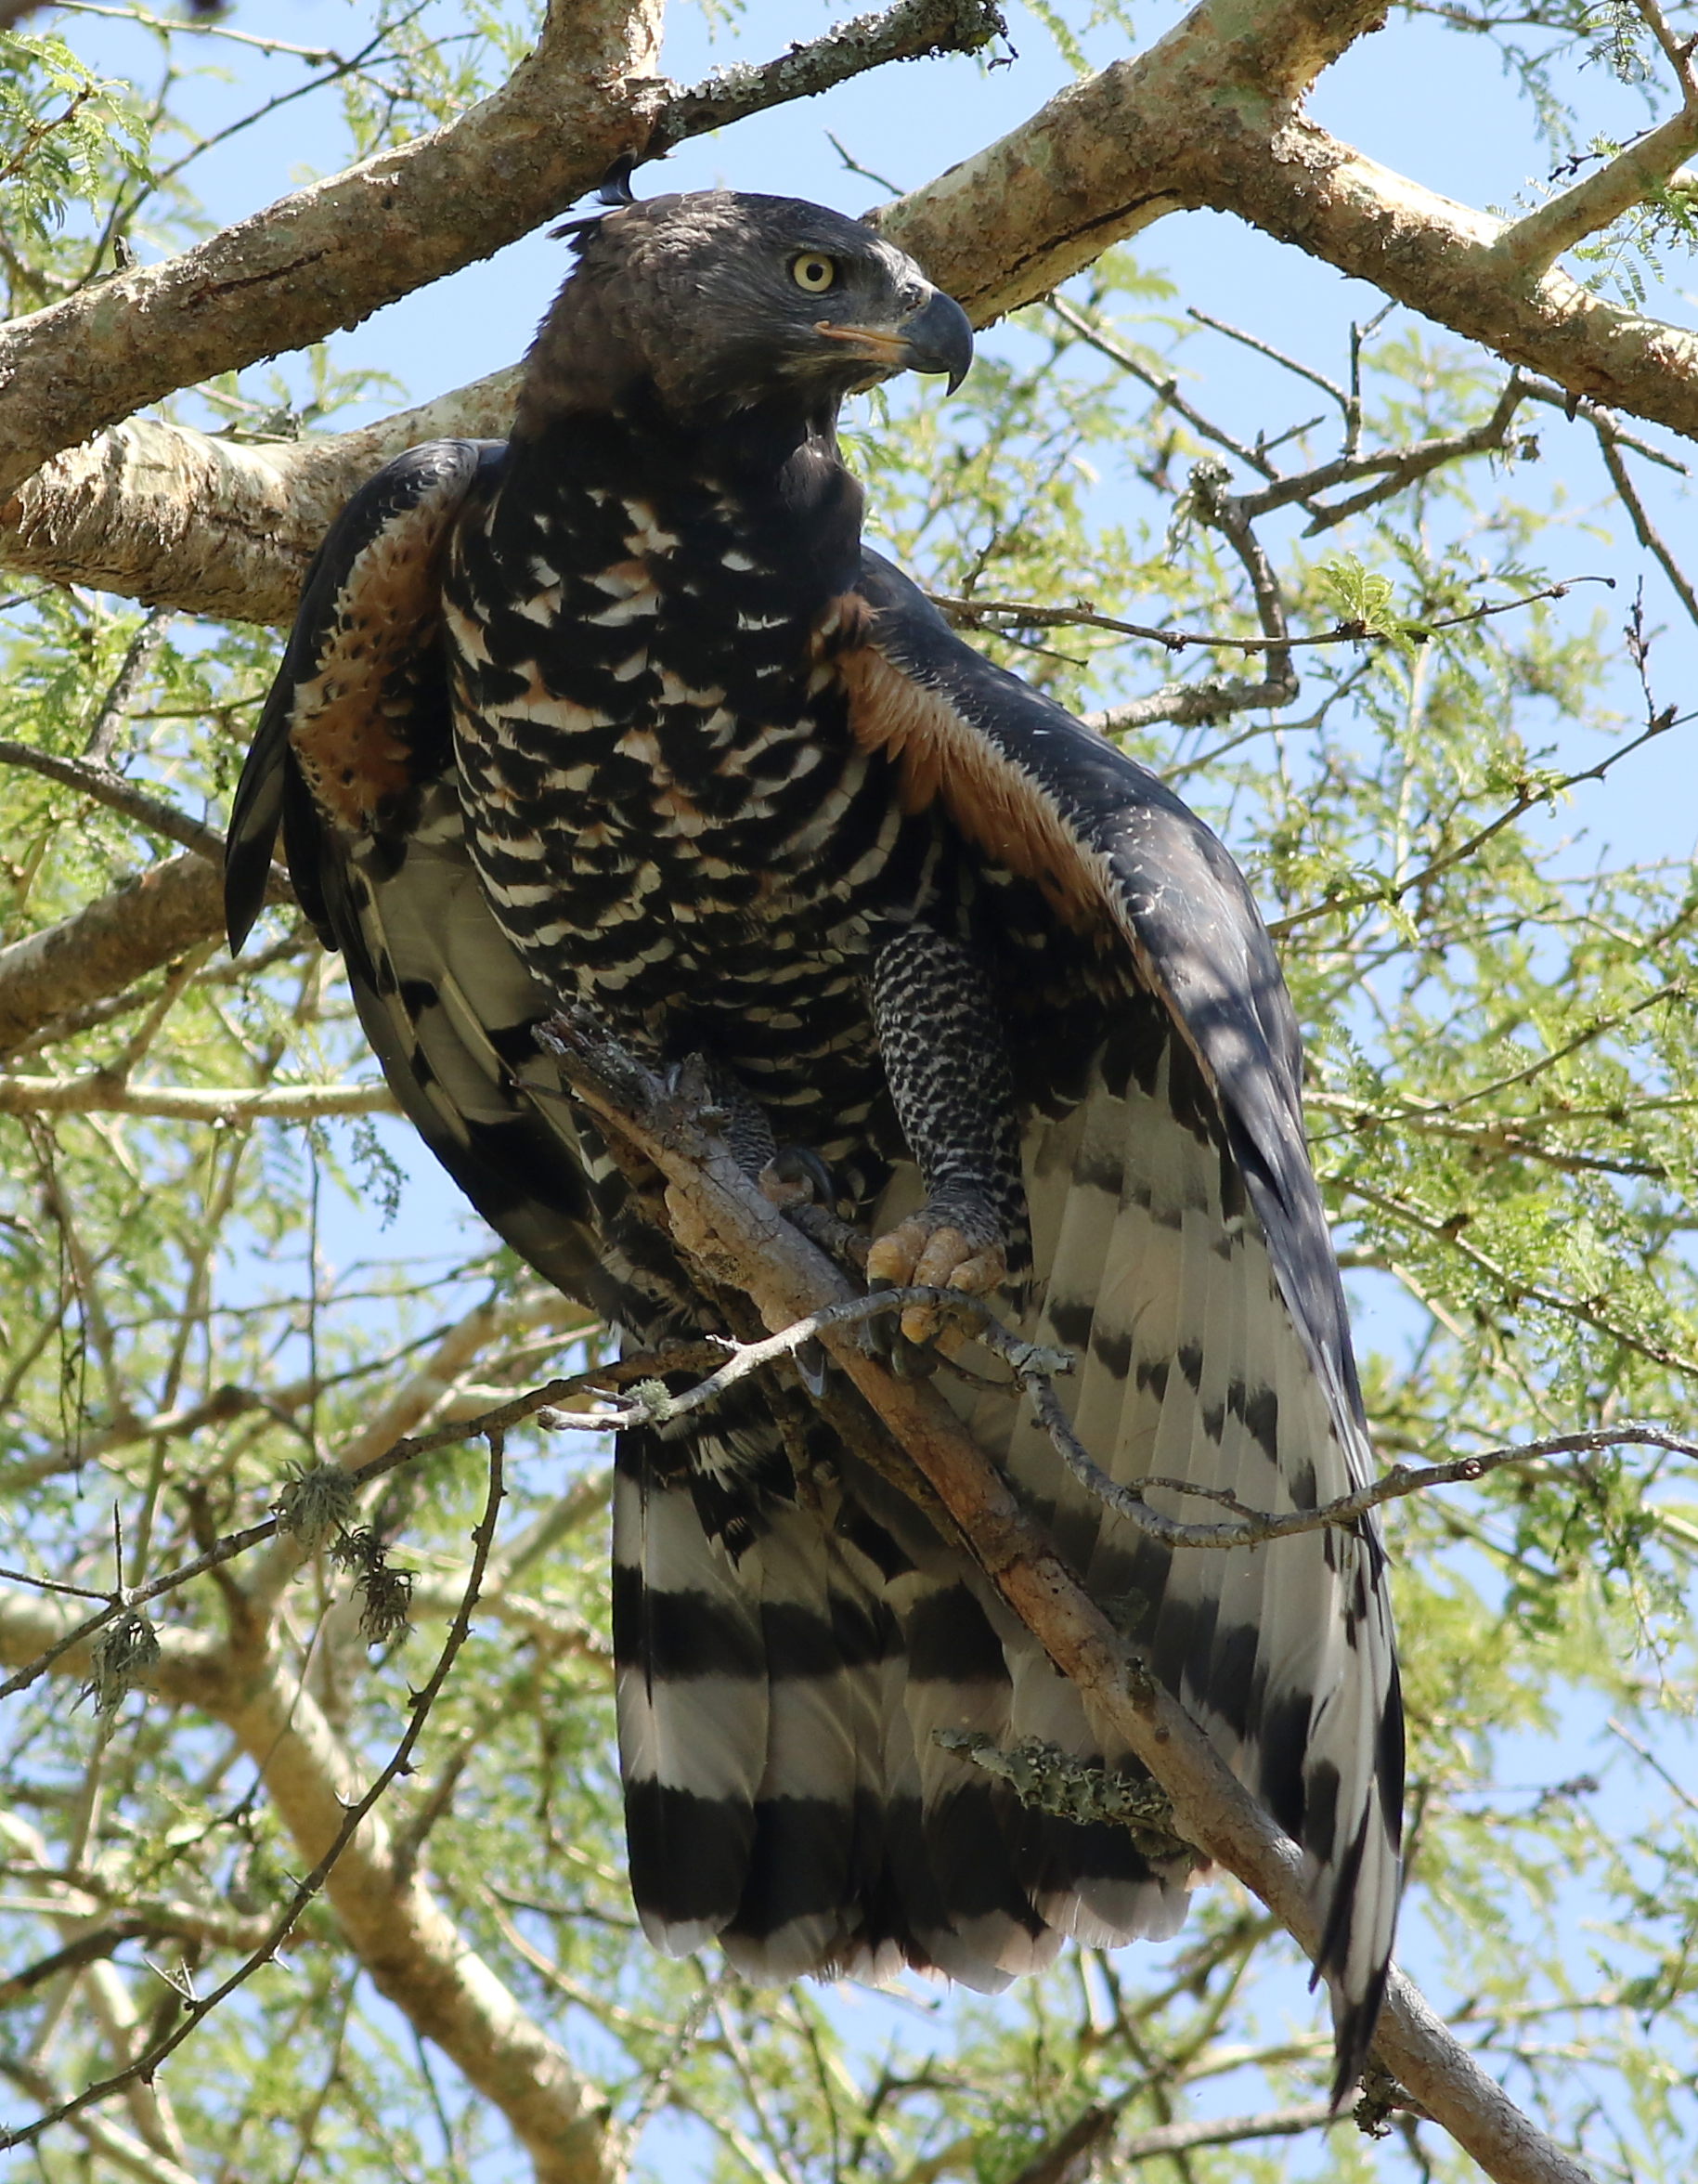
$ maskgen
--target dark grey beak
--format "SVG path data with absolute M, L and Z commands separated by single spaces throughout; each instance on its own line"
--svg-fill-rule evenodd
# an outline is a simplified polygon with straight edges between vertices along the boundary
M 966 378 L 973 358 L 973 332 L 966 312 L 953 297 L 935 290 L 919 311 L 901 324 L 899 332 L 906 346 L 905 368 L 923 373 L 948 373 L 948 392 L 953 395 Z

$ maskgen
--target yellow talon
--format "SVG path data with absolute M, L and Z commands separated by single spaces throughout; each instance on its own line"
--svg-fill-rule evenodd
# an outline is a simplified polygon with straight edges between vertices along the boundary
M 869 1280 L 901 1287 L 953 1288 L 977 1296 L 992 1294 L 1006 1277 L 1006 1258 L 1003 1245 L 976 1243 L 952 1223 L 934 1228 L 922 1215 L 913 1216 L 874 1243 L 866 1264 Z M 900 1327 L 907 1341 L 920 1346 L 937 1337 L 942 1320 L 939 1308 L 915 1305 L 904 1309 Z

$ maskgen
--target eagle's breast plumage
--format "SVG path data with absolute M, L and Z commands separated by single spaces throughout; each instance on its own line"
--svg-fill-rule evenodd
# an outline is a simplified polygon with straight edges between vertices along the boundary
M 832 424 L 849 386 L 901 367 L 965 370 L 966 321 L 901 254 L 855 224 L 795 202 L 709 193 L 610 213 L 538 338 L 511 441 L 414 448 L 356 494 L 322 549 L 239 793 L 230 842 L 232 935 L 252 922 L 279 822 L 302 901 L 347 962 L 359 1015 L 405 1109 L 478 1208 L 547 1277 L 601 1311 L 635 1345 L 725 1329 L 725 1315 L 647 1215 L 643 1187 L 564 1096 L 535 1029 L 565 1003 L 581 1004 L 660 1067 L 701 1056 L 752 1170 L 783 1145 L 823 1158 L 844 1212 L 881 1239 L 873 1263 L 993 1288 L 1021 1332 L 1079 1357 L 1066 1394 L 1075 1430 L 1103 1470 L 1179 1520 L 1209 1521 L 1226 1492 L 1248 1509 L 1309 1510 L 1367 1481 L 1371 1464 L 1337 1271 L 1303 1141 L 1297 1032 L 1264 930 L 1225 851 L 1155 777 L 954 638 L 911 583 L 861 543 L 861 491 L 838 462 Z M 969 1562 L 837 1440 L 796 1385 L 744 1381 L 718 1409 L 619 1436 L 613 1607 L 632 1882 L 645 1929 L 674 1951 L 716 1938 L 752 1977 L 930 1965 L 985 1988 L 1046 1961 L 1066 1935 L 1106 1945 L 1177 1927 L 1192 1873 L 1117 1826 L 1038 1812 L 962 1754 L 963 1731 L 1141 1774 Z M 1077 1483 L 996 1360 L 975 1349 L 978 1378 L 939 1384 L 1150 1664 L 1307 1857 L 1346 2080 L 1359 2068 L 1383 1986 L 1396 1899 L 1402 1729 L 1382 1546 L 1371 1519 L 1225 1553 L 1159 1543 Z

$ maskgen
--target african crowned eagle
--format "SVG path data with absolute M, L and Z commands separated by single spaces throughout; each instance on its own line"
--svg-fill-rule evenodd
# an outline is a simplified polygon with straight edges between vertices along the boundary
M 279 825 L 299 900 L 347 968 L 361 1021 L 401 1106 L 478 1210 L 535 1268 L 644 1347 L 726 1324 L 536 1038 L 539 1023 L 577 1007 L 660 1070 L 703 1056 L 752 1172 L 787 1146 L 823 1164 L 841 1212 L 873 1234 L 872 1273 L 990 1293 L 1024 1334 L 1077 1355 L 1065 1393 L 1077 1435 L 1118 1483 L 1164 1478 L 1148 1505 L 1185 1521 L 1219 1514 L 1185 1485 L 1274 1513 L 1309 1509 L 1367 1483 L 1371 1463 L 1339 1278 L 1303 1140 L 1296 1022 L 1263 924 L 1227 852 L 1159 778 L 955 637 L 913 583 L 862 541 L 862 496 L 835 437 L 844 396 L 903 370 L 964 375 L 973 344 L 964 311 L 867 226 L 796 200 L 714 190 L 621 204 L 573 230 L 578 259 L 530 350 L 509 439 L 416 446 L 358 490 L 322 544 L 236 798 L 227 875 L 233 945 L 255 918 Z M 959 1550 L 808 1411 L 805 1492 L 778 1411 L 800 1393 L 746 1378 L 712 1409 L 618 1436 L 612 1589 L 631 1884 L 647 1934 L 680 1954 L 714 1938 L 752 1979 L 929 1967 L 984 1990 L 1049 1960 L 1067 1934 L 1096 1946 L 1172 1934 L 1184 1917 L 1189 1867 L 1143 1855 L 1126 1828 L 1035 1812 L 937 1733 L 1039 1739 L 1095 1766 L 1141 1774 Z M 1084 1491 L 1012 1389 L 949 1377 L 944 1393 L 1146 1659 L 1306 1857 L 1347 2088 L 1362 2062 L 1384 1986 L 1398 1888 L 1403 1728 L 1382 1550 L 1372 1518 L 1225 1553 L 1160 1544 Z

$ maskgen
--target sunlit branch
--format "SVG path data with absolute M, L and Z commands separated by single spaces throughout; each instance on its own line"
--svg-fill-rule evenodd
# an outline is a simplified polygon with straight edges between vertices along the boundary
M 0 1076 L 0 1113 L 102 1113 L 227 1124 L 258 1119 L 301 1121 L 400 1112 L 385 1083 L 200 1088 L 133 1085 L 118 1075 L 98 1072 L 81 1077 Z
M 99 5 L 97 0 L 52 0 L 56 13 L 84 15 L 134 23 L 165 36 L 184 34 L 219 39 L 251 47 L 263 53 L 298 58 L 318 66 L 340 58 L 331 49 L 300 46 L 239 30 L 216 20 L 194 16 L 162 17 L 138 8 Z
M 1575 1297 L 1539 1282 L 1525 1280 L 1476 1245 L 1457 1223 L 1374 1188 L 1355 1176 L 1342 1179 L 1342 1187 L 1367 1204 L 1440 1242 L 1494 1280 L 1503 1292 L 1519 1302 L 1537 1306 L 1588 1327 L 1633 1353 L 1690 1378 L 1698 1376 L 1698 1359 L 1643 1335 L 1612 1317 L 1599 1299 Z
M 1497 248 L 1507 262 L 1528 273 L 1544 273 L 1562 254 L 1599 232 L 1667 186 L 1683 162 L 1698 150 L 1698 85 L 1690 42 L 1677 40 L 1656 0 L 1633 0 L 1674 71 L 1681 96 L 1680 110 L 1549 202 L 1513 223 L 1499 239 Z
M 191 852 L 155 866 L 58 923 L 0 948 L 0 1059 L 45 1029 L 109 996 L 222 932 L 224 920 L 222 875 L 205 856 Z M 267 889 L 267 901 L 292 900 L 286 877 L 275 866 Z
M 1342 621 L 1329 630 L 1303 635 L 1243 637 L 1138 624 L 1100 614 L 1083 604 L 1059 607 L 1036 602 L 992 601 L 934 593 L 927 594 L 950 622 L 969 627 L 1008 621 L 1031 629 L 1079 626 L 1101 629 L 1160 645 L 1173 654 L 1191 648 L 1276 652 L 1293 647 L 1398 641 L 1422 642 L 1431 636 L 1525 608 L 1545 600 L 1563 598 L 1575 585 L 1596 583 L 1614 589 L 1614 578 L 1603 576 L 1576 576 L 1507 601 L 1488 603 L 1454 616 L 1400 618 L 1395 629 L 1378 630 L 1359 621 Z
M 1182 1707 L 1154 1682 L 1135 1653 L 1083 1590 L 989 1459 L 932 1388 L 893 1378 L 845 1331 L 828 1326 L 819 1339 L 887 1426 L 899 1454 L 921 1475 L 1010 1607 L 1168 1794 L 1182 1835 L 1248 1882 L 1311 1954 L 1319 1938 L 1296 1848 L 1245 1792 Z M 674 1242 L 711 1280 L 735 1281 L 771 1325 L 784 1328 L 844 1299 L 846 1277 L 797 1232 L 750 1182 L 723 1141 L 707 1136 L 680 1099 L 687 1086 L 666 1091 L 581 1018 L 556 1019 L 551 1042 L 577 1097 L 666 1176 L 668 1215 Z M 1408 1981 L 1394 1970 L 1376 2047 L 1382 2061 L 1499 2184 L 1584 2184 L 1584 2170 L 1530 2123 L 1448 2034 Z

